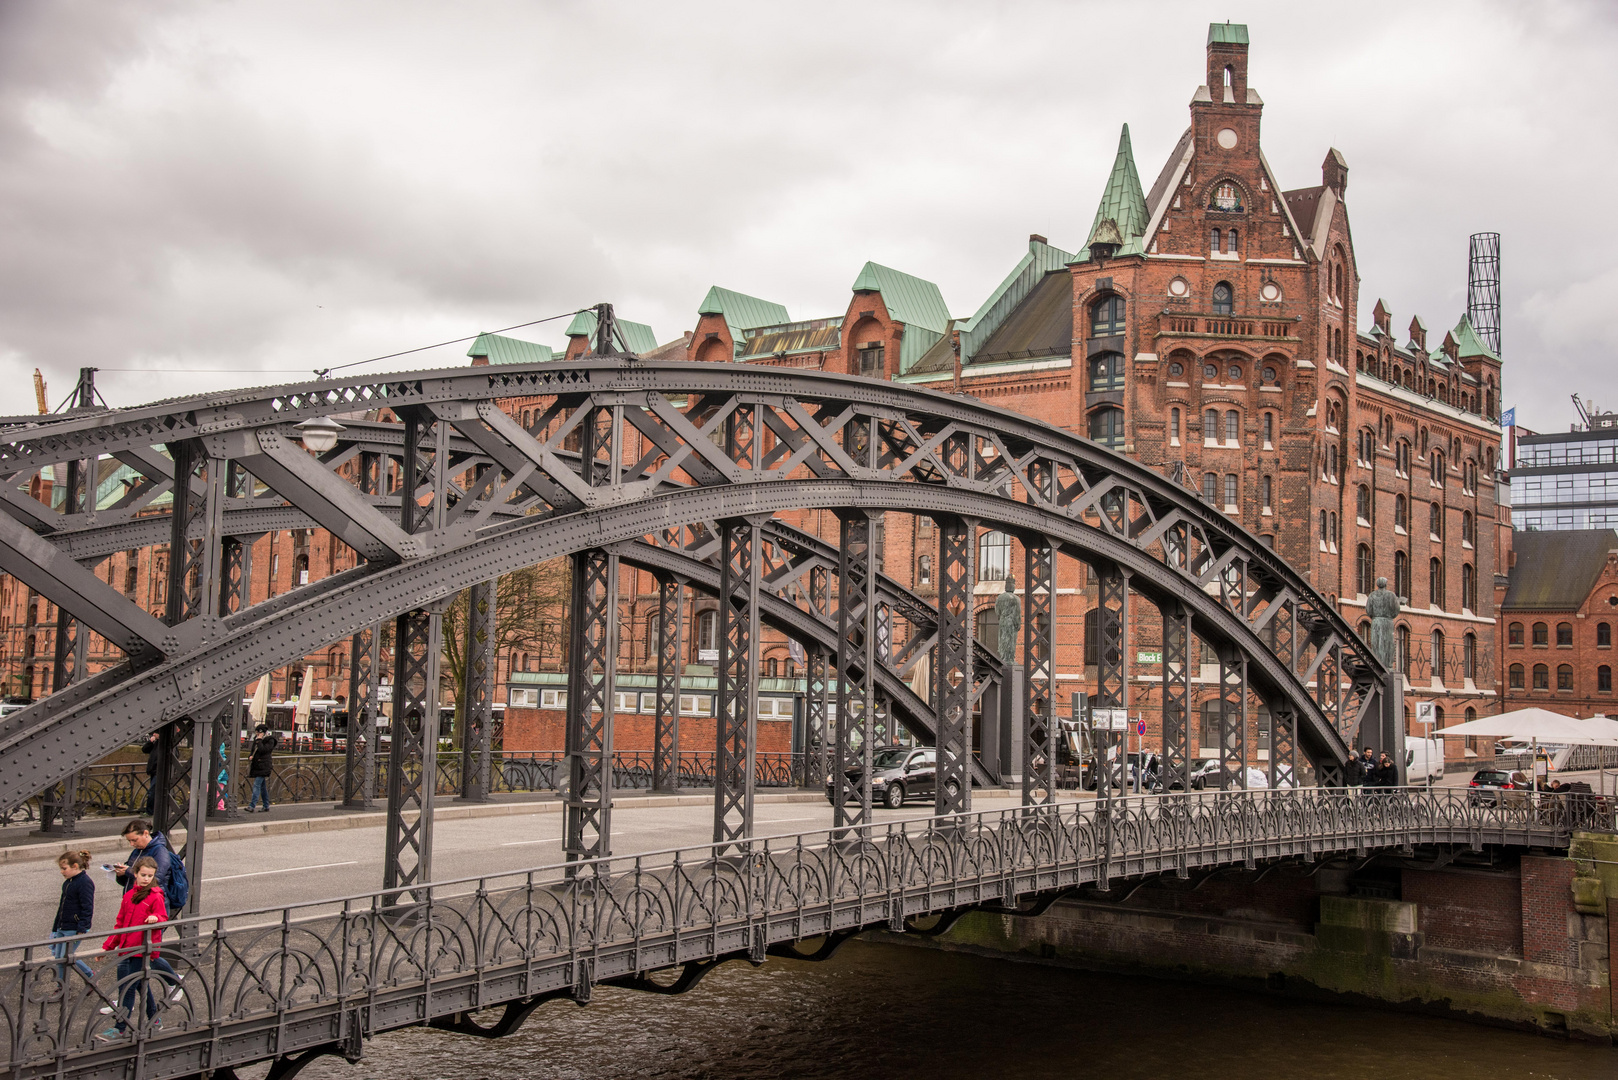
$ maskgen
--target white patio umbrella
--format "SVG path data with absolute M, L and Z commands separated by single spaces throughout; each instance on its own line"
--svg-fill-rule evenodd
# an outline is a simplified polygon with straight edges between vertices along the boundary
M 1530 742 L 1536 758 L 1539 744 L 1568 745 L 1584 745 L 1604 747 L 1618 746 L 1618 722 L 1605 717 L 1576 718 L 1538 708 L 1527 708 L 1462 723 L 1441 729 L 1437 734 L 1446 737 L 1496 737 Z M 1533 775 L 1534 788 L 1537 793 L 1537 768 Z M 1604 763 L 1602 769 L 1602 788 L 1606 785 Z
M 293 749 L 297 746 L 297 731 L 309 731 L 309 718 L 311 710 L 312 690 L 314 680 L 313 671 L 306 670 L 303 677 L 297 703 L 294 710 Z
M 266 721 L 270 679 L 269 673 L 261 676 L 249 707 L 249 713 L 250 727 L 256 730 L 257 726 Z

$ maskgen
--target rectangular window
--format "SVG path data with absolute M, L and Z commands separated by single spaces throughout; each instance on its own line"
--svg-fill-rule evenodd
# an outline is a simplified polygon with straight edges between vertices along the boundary
M 1274 429 L 1274 414 L 1267 412 L 1263 414 L 1263 440 L 1266 445 L 1273 443 Z
M 1238 494 L 1239 482 L 1236 474 L 1226 474 L 1224 488 L 1225 506 L 1235 508 L 1238 504 Z
M 931 556 L 923 555 L 918 557 L 917 570 L 917 585 L 931 585 L 932 567 L 932 561 Z
M 641 693 L 639 696 L 639 712 L 644 713 L 655 714 L 657 705 L 657 695 L 654 693 Z
M 1273 509 L 1273 478 L 1269 476 L 1262 477 L 1261 485 L 1262 495 L 1262 508 L 1267 511 Z
M 1171 409 L 1170 424 L 1170 436 L 1172 444 L 1178 444 L 1180 440 L 1181 414 L 1181 410 L 1177 407 Z
M 1003 580 L 1009 573 L 1011 549 L 1011 543 L 1008 535 L 1000 532 L 988 532 L 983 535 L 979 542 L 979 581 Z
M 540 708 L 565 709 L 567 705 L 567 689 L 541 689 L 540 694 Z
M 869 376 L 878 376 L 884 373 L 885 346 L 881 343 L 870 343 L 859 347 L 859 374 Z
M 1233 410 L 1225 412 L 1225 441 L 1227 445 L 1237 445 L 1239 441 L 1239 428 L 1240 424 L 1238 411 Z
M 1204 501 L 1210 504 L 1214 504 L 1217 494 L 1218 474 L 1206 473 L 1203 478 L 1202 493 Z
M 637 712 L 639 707 L 639 694 L 634 692 L 614 692 L 614 711 L 619 712 Z
M 508 691 L 508 705 L 514 707 L 535 707 L 540 704 L 539 697 L 540 692 L 538 688 L 511 687 Z
M 713 714 L 713 696 L 704 694 L 687 694 L 680 697 L 680 711 L 682 715 L 708 716 Z

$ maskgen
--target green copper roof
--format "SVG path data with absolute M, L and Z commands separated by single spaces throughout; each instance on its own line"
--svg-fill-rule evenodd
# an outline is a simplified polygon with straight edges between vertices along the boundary
M 1453 331 L 1453 335 L 1458 345 L 1458 354 L 1462 359 L 1472 356 L 1482 356 L 1500 362 L 1500 357 L 1487 347 L 1478 337 L 1470 322 L 1469 316 L 1463 315 Z
M 783 305 L 712 285 L 699 308 L 699 315 L 719 314 L 724 317 L 735 345 L 740 346 L 745 338 L 745 331 L 762 327 L 781 325 L 791 322 L 787 309 Z
M 550 346 L 490 333 L 480 333 L 467 352 L 468 357 L 487 357 L 490 364 L 507 364 L 548 362 L 554 359 L 555 354 Z
M 958 324 L 962 362 L 969 362 L 981 346 L 1004 322 L 1048 273 L 1062 268 L 1075 259 L 1074 255 L 1056 248 L 1041 240 L 1031 239 L 1028 250 L 1008 276 L 984 302 L 971 318 Z
M 1228 22 L 1223 24 L 1215 23 L 1210 23 L 1207 44 L 1234 44 L 1249 45 L 1248 27 L 1244 24 L 1233 24 Z
M 880 293 L 890 316 L 907 327 L 901 346 L 900 374 L 905 374 L 949 328 L 950 316 L 937 284 L 867 261 L 852 286 L 854 292 L 875 291 Z
M 1106 185 L 1085 245 L 1074 261 L 1089 262 L 1089 244 L 1102 233 L 1110 240 L 1112 227 L 1116 229 L 1121 246 L 1116 255 L 1143 254 L 1142 240 L 1150 220 L 1142 187 L 1133 158 L 1129 129 L 1126 123 L 1122 129 L 1113 168 Z
M 616 324 L 622 345 L 630 352 L 639 355 L 656 349 L 657 343 L 653 329 L 647 325 L 618 319 Z M 597 323 L 594 310 L 584 310 L 576 314 L 566 330 L 568 336 L 584 335 L 593 339 Z

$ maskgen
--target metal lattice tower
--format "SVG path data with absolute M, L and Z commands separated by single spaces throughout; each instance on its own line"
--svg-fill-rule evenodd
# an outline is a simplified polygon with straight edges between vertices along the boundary
M 1470 236 L 1467 314 L 1470 322 L 1481 341 L 1498 356 L 1501 348 L 1500 293 L 1500 233 L 1478 233 Z

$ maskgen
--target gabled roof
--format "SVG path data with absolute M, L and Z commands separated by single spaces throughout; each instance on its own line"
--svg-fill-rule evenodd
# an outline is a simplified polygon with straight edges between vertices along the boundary
M 1618 547 L 1618 533 L 1611 529 L 1518 531 L 1511 534 L 1515 560 L 1510 573 L 1508 590 L 1500 605 L 1502 610 L 1554 611 L 1573 611 L 1582 606 L 1605 566 L 1608 553 Z
M 550 362 L 555 358 L 555 351 L 549 346 L 491 333 L 480 333 L 467 352 L 468 357 L 487 357 L 489 364 L 508 364 Z
M 919 327 L 942 334 L 950 322 L 948 309 L 936 284 L 872 262 L 866 262 L 851 288 L 853 292 L 870 291 L 880 292 L 889 315 L 909 327 Z
M 629 352 L 639 355 L 653 351 L 658 345 L 655 334 L 648 325 L 616 318 L 615 323 L 620 340 L 615 344 L 620 344 Z M 566 332 L 569 337 L 581 335 L 593 338 L 596 330 L 597 321 L 594 311 L 586 309 L 577 313 L 569 325 Z
M 1248 27 L 1244 24 L 1233 24 L 1228 22 L 1223 24 L 1215 23 L 1210 23 L 1207 44 L 1236 44 L 1245 45 L 1249 44 Z
M 1148 194 L 1146 200 L 1148 211 L 1153 221 L 1159 220 L 1161 207 L 1169 198 L 1169 192 L 1180 178 L 1181 166 L 1190 162 L 1194 130 L 1188 127 L 1182 135 L 1164 165 Z
M 997 330 L 1047 274 L 1063 268 L 1075 259 L 1074 255 L 1052 246 L 1042 239 L 1031 237 L 1028 251 L 1003 281 L 990 295 L 971 318 L 958 323 L 963 362 L 969 362 L 985 340 Z
M 718 314 L 724 317 L 734 343 L 741 345 L 746 331 L 762 327 L 785 324 L 792 321 L 787 310 L 783 305 L 716 286 L 710 288 L 698 309 L 700 315 Z
M 853 292 L 872 291 L 879 292 L 891 318 L 905 325 L 906 331 L 900 345 L 899 374 L 906 374 L 949 328 L 951 320 L 938 286 L 933 283 L 872 262 L 867 261 L 852 286 Z
M 1068 273 L 1053 273 L 1045 276 L 1000 326 L 981 343 L 970 358 L 971 364 L 1070 355 L 1073 341 L 1073 281 Z
M 1074 262 L 1086 262 L 1090 259 L 1089 244 L 1111 225 L 1118 232 L 1115 241 L 1121 244 L 1116 255 L 1143 254 L 1142 243 L 1150 218 L 1133 156 L 1128 124 L 1123 124 L 1115 160 L 1084 247 L 1075 258 Z
M 1477 335 L 1468 316 L 1464 314 L 1452 332 L 1458 347 L 1458 356 L 1464 359 L 1473 356 L 1482 356 L 1500 362 L 1500 357 L 1486 346 Z

